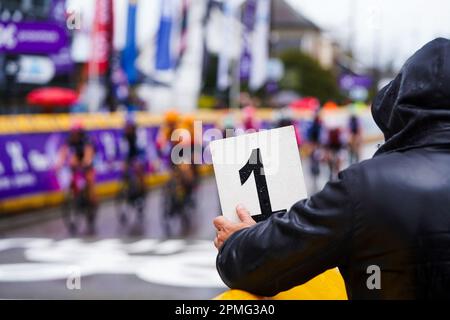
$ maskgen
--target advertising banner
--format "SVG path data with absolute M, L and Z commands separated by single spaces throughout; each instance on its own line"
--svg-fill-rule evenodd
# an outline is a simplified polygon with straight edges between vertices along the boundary
M 68 34 L 64 27 L 57 23 L 39 22 L 0 22 L 0 53 L 17 54 L 42 54 L 47 55 L 59 53 L 63 49 L 68 47 L 69 43 Z
M 373 82 L 371 77 L 363 75 L 358 75 L 344 74 L 340 76 L 339 81 L 340 88 L 343 90 L 349 91 L 356 88 L 361 87 L 361 88 L 370 89 L 372 85 Z
M 0 201 L 11 198 L 45 192 L 57 191 L 67 188 L 70 182 L 71 172 L 67 166 L 57 171 L 56 166 L 59 151 L 67 139 L 68 132 L 52 132 L 50 133 L 42 133 L 12 134 L 0 135 Z M 119 129 L 90 130 L 89 137 L 96 150 L 96 154 L 94 166 L 96 170 L 96 180 L 100 183 L 121 179 L 123 163 L 126 152 L 122 137 L 123 131 Z M 139 144 L 145 146 L 145 150 L 149 163 L 156 158 L 155 140 L 158 129 L 157 127 L 139 128 L 138 135 Z M 165 170 L 163 165 L 160 170 Z M 150 171 L 150 165 L 146 171 Z

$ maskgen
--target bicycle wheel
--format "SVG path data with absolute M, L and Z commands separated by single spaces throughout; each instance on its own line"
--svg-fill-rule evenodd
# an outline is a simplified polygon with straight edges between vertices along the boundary
M 82 217 L 78 207 L 77 198 L 70 194 L 68 194 L 62 206 L 62 219 L 65 226 L 71 236 L 73 236 L 77 234 L 81 228 L 82 221 Z
M 127 194 L 128 194 L 126 185 L 125 185 L 120 188 L 120 189 L 115 199 L 114 203 L 115 209 L 119 223 L 121 226 L 125 226 L 128 222 L 128 207 Z
M 146 197 L 146 195 L 141 195 L 139 198 L 133 201 L 133 207 L 135 211 L 136 215 L 136 219 L 137 223 L 142 224 L 144 223 L 145 217 Z
M 172 233 L 173 220 L 178 210 L 177 200 L 177 196 L 176 194 L 177 190 L 176 181 L 172 178 L 167 182 L 162 191 L 163 192 L 162 201 L 162 213 L 161 222 L 163 229 L 169 237 Z
M 188 194 L 187 194 L 183 200 L 182 205 L 182 213 L 180 219 L 181 217 L 181 227 L 183 235 L 188 235 L 191 231 L 193 226 L 192 222 L 194 217 L 196 207 L 195 190 L 193 190 Z

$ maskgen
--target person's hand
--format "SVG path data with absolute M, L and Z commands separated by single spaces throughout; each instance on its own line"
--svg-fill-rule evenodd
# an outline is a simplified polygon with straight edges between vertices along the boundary
M 220 216 L 214 219 L 213 223 L 217 230 L 217 235 L 214 241 L 214 245 L 215 245 L 217 249 L 220 249 L 224 242 L 234 233 L 242 229 L 250 227 L 256 224 L 256 222 L 251 216 L 249 212 L 242 206 L 238 204 L 236 211 L 241 221 L 242 222 L 236 223 L 231 222 L 224 217 Z

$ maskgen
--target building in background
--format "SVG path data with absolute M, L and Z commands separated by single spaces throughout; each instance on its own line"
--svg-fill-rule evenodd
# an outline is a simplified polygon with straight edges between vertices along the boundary
M 342 65 L 348 68 L 353 64 L 353 58 L 343 49 L 341 45 L 328 36 L 326 30 L 324 30 L 298 10 L 294 8 L 285 0 L 272 0 L 272 7 L 271 42 L 272 54 L 275 55 L 290 49 L 299 50 L 307 54 L 319 62 L 321 66 L 327 69 L 331 69 L 336 67 L 336 65 Z
M 281 53 L 286 50 L 293 49 L 301 50 L 317 60 L 324 66 L 330 67 L 333 62 L 333 47 L 331 42 L 323 34 L 323 30 L 300 12 L 292 7 L 290 4 L 283 0 L 272 1 L 271 43 L 272 51 L 273 54 Z

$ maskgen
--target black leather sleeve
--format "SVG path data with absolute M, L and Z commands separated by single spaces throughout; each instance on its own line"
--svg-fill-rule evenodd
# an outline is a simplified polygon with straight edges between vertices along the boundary
M 244 290 L 261 296 L 272 296 L 296 286 L 304 283 L 325 271 L 340 264 L 348 254 L 347 243 L 352 235 L 352 202 L 347 187 L 350 183 L 344 172 L 339 175 L 338 181 L 328 183 L 323 190 L 309 199 L 300 201 L 293 206 L 288 212 L 273 215 L 268 219 L 254 226 L 235 233 L 226 241 L 220 250 L 216 261 L 219 274 L 225 283 L 231 288 Z

